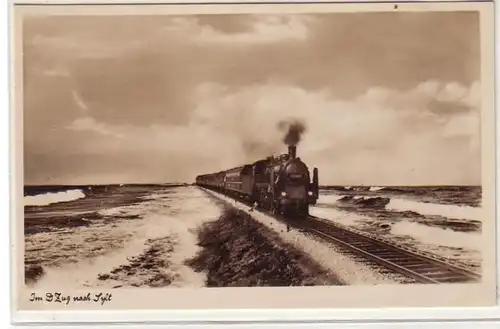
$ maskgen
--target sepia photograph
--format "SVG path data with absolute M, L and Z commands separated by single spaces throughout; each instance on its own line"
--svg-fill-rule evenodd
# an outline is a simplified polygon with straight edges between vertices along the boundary
M 119 302 L 119 293 L 181 296 L 183 292 L 241 289 L 279 288 L 299 298 L 306 290 L 338 296 L 332 288 L 342 289 L 342 295 L 385 286 L 395 296 L 399 288 L 414 287 L 431 306 L 439 287 L 449 287 L 448 302 L 460 305 L 494 303 L 495 247 L 493 106 L 491 89 L 492 51 L 481 47 L 494 41 L 484 22 L 491 22 L 488 3 L 414 11 L 415 5 L 383 5 L 371 10 L 335 9 L 299 11 L 300 7 L 231 11 L 201 9 L 183 13 L 180 7 L 158 6 L 116 14 L 117 6 L 46 7 L 20 6 L 15 27 L 15 89 L 17 209 L 15 216 L 18 299 L 25 309 L 101 307 Z M 198 304 L 193 296 L 185 304 Z M 278 293 L 263 298 L 277 299 Z

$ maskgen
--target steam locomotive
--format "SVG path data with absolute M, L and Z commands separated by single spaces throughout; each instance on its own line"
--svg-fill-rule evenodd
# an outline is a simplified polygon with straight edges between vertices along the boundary
M 313 168 L 312 181 L 308 166 L 296 155 L 296 145 L 288 146 L 288 154 L 283 154 L 276 157 L 268 157 L 255 162 L 220 172 L 196 176 L 196 185 L 217 191 L 229 196 L 235 197 L 257 205 L 262 209 L 271 211 L 275 214 L 279 214 L 289 218 L 303 218 L 309 216 L 309 205 L 316 204 L 318 197 L 318 168 Z

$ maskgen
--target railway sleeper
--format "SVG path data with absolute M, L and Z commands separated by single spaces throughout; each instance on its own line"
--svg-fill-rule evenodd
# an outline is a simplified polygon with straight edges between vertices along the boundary
M 415 258 L 411 257 L 408 256 L 402 253 L 397 251 L 390 252 L 392 253 L 383 256 L 379 253 L 375 252 L 373 254 L 381 258 L 382 258 L 393 261 L 402 261 L 415 260 Z
M 357 248 L 362 249 L 365 251 L 368 251 L 368 249 L 373 249 L 369 247 L 373 247 L 372 246 L 371 244 L 361 243 L 348 243 L 351 245 Z
M 331 230 L 336 233 L 335 234 L 344 237 L 342 238 L 351 239 L 357 241 L 369 241 L 364 236 L 360 236 L 356 234 L 354 234 L 350 232 L 334 229 L 335 230 Z
M 370 242 L 363 240 L 358 239 L 360 238 L 348 236 L 344 236 L 340 234 L 333 233 L 326 230 L 314 229 L 315 230 L 322 233 L 323 234 L 342 241 L 343 242 L 353 246 L 363 245 L 368 246 L 372 246 L 374 245 Z
M 359 244 L 366 244 L 366 242 L 365 241 L 361 241 L 358 239 L 351 238 L 353 239 L 343 237 L 338 235 L 329 234 L 329 235 L 345 242 L 352 245 Z
M 437 279 L 443 276 L 450 276 L 450 274 L 453 276 L 459 276 L 463 277 L 463 275 L 458 274 L 451 271 L 441 271 L 438 269 L 430 269 L 432 270 L 426 269 L 412 269 L 412 271 L 416 272 L 431 278 L 433 279 Z
M 386 258 L 384 257 L 389 257 L 397 255 L 395 254 L 401 255 L 401 252 L 396 251 L 392 250 L 385 249 L 385 250 L 377 248 L 366 248 L 365 251 L 369 252 L 379 257 Z
M 430 276 L 431 275 L 440 275 L 453 273 L 458 276 L 467 277 L 469 276 L 467 275 L 462 273 L 452 268 L 446 267 L 445 263 L 441 266 L 438 264 L 429 263 L 423 264 L 422 263 L 419 265 L 417 264 L 413 265 L 413 264 L 404 266 L 406 267 L 413 270 L 424 271 L 429 271 L 434 270 L 434 272 L 428 272 Z
M 396 263 L 401 266 L 402 266 L 410 268 L 416 268 L 421 267 L 426 264 L 424 263 L 420 260 L 416 259 L 404 258 L 397 258 L 381 257 L 377 255 L 379 257 L 385 260 Z
M 385 257 L 382 259 L 392 262 L 401 266 L 406 266 L 418 261 L 420 263 L 415 263 L 415 265 L 420 264 L 420 266 L 429 266 L 430 264 L 421 260 L 416 259 L 405 256 L 399 255 L 401 256 Z M 435 268 L 435 266 L 432 267 Z
M 383 261 L 397 265 L 397 266 L 411 270 L 418 269 L 422 268 L 422 266 L 426 266 L 426 264 L 423 264 L 422 261 L 417 260 L 413 259 L 403 258 L 398 258 L 382 257 L 378 255 L 374 254 L 371 255 L 378 257 Z M 433 268 L 428 268 L 431 269 L 435 269 L 435 267 L 431 267 Z M 370 260 L 368 261 L 372 261 L 374 260 Z
M 336 238 L 341 239 L 346 242 L 351 243 L 357 242 L 361 242 L 360 240 L 354 237 L 344 235 L 336 233 L 336 232 L 334 233 L 330 232 L 326 232 L 326 234 L 330 235 Z
M 336 231 L 325 230 L 318 228 L 314 228 L 317 230 L 332 236 L 343 240 L 347 242 L 348 241 L 353 241 L 351 242 L 360 241 L 359 239 L 350 235 L 346 235 Z
M 352 239 L 346 238 L 342 238 L 342 240 L 351 244 L 364 245 L 368 247 L 380 247 L 369 241 L 363 240 L 355 238 L 350 238 Z
M 363 241 L 363 245 L 364 244 L 371 250 L 373 250 L 379 253 L 386 252 L 392 252 L 392 253 L 396 252 L 395 248 L 392 248 L 384 245 L 380 245 L 371 241 Z M 401 251 L 397 251 L 400 252 L 401 254 Z
M 438 276 L 447 275 L 451 275 L 454 277 L 458 277 L 475 279 L 473 276 L 457 271 L 453 269 L 444 268 L 438 273 L 433 273 L 432 275 Z
M 398 259 L 394 259 L 394 261 L 396 261 L 400 264 L 411 267 L 415 267 L 419 266 L 421 268 L 425 267 L 428 268 L 443 268 L 443 265 L 433 263 L 433 262 L 426 261 L 425 259 L 421 259 L 408 257 L 403 257 Z
M 430 277 L 438 276 L 447 275 L 453 274 L 455 277 L 456 273 L 454 272 L 449 270 L 436 268 L 423 268 L 421 269 L 417 269 L 413 271 L 415 271 Z M 461 276 L 463 275 L 457 274 Z
M 477 280 L 476 279 L 465 276 L 458 276 L 453 275 L 455 276 L 440 277 L 434 278 L 433 279 L 442 283 L 466 283 L 477 282 Z
M 437 265 L 426 263 L 423 262 L 418 260 L 414 260 L 412 263 L 408 263 L 404 264 L 404 266 L 410 269 L 420 269 L 424 270 L 431 269 L 438 269 L 443 268 Z
M 456 278 L 458 279 L 462 278 L 461 279 L 467 278 L 466 276 L 450 271 L 440 271 L 438 272 L 430 273 L 426 273 L 425 275 L 432 278 L 432 279 L 439 280 L 444 280 Z

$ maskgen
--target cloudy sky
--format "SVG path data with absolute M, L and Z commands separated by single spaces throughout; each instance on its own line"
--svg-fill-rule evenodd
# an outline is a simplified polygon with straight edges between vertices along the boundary
M 304 16 L 260 16 L 253 15 L 32 17 L 24 21 L 25 184 L 70 184 L 192 181 L 197 174 L 216 171 L 259 159 L 269 154 L 287 151 L 275 124 L 283 119 L 298 118 L 305 122 L 307 128 L 297 154 L 310 165 L 319 167 L 321 184 L 370 185 L 442 184 L 480 184 L 480 71 L 478 14 L 470 12 L 407 13 L 351 13 Z

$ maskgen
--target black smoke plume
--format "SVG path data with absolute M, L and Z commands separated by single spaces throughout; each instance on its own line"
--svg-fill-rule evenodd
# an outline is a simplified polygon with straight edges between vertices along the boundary
M 286 145 L 291 146 L 295 146 L 300 142 L 302 134 L 306 131 L 305 123 L 297 119 L 290 119 L 288 120 L 281 121 L 277 124 L 277 128 L 282 131 L 285 132 L 285 136 L 283 137 L 283 141 Z

